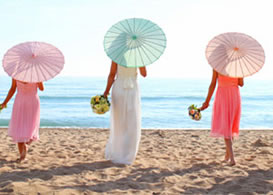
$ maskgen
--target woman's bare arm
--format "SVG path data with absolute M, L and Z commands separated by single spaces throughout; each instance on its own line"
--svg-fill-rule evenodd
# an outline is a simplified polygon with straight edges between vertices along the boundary
M 243 78 L 239 78 L 238 81 L 238 85 L 242 87 L 243 87 L 244 83 L 244 79 Z
M 204 110 L 204 109 L 208 108 L 209 104 L 209 103 L 214 92 L 215 88 L 217 82 L 218 74 L 214 69 L 213 71 L 212 79 L 211 81 L 208 92 L 207 97 L 205 101 L 200 109 L 200 110 Z
M 2 104 L 2 107 L 5 107 L 8 103 L 10 99 L 11 99 L 15 92 L 17 87 L 16 82 L 15 78 L 14 80 L 13 78 L 12 81 L 11 87 L 7 95 L 7 96 Z
M 145 65 L 144 67 L 140 67 L 139 70 L 140 70 L 140 74 L 144 77 L 148 76 L 147 75 L 147 71 Z
M 115 79 L 116 74 L 117 70 L 117 62 L 116 64 L 113 60 L 112 62 L 110 72 L 108 76 L 107 84 L 106 88 L 104 92 L 104 97 L 107 97 L 114 81 Z
M 42 92 L 44 89 L 44 87 L 42 82 L 40 82 L 38 83 L 38 87 Z

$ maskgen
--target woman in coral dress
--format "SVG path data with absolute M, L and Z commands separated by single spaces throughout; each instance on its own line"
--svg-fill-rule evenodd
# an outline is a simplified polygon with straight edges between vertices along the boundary
M 141 111 L 139 88 L 137 81 L 137 68 L 128 68 L 121 66 L 114 62 L 112 62 L 111 68 L 105 92 L 103 93 L 106 98 L 113 84 L 111 100 L 111 111 L 110 130 L 110 134 L 108 142 L 106 146 L 105 153 L 106 159 L 110 160 L 115 163 L 124 164 L 131 164 L 134 160 L 137 153 L 141 135 L 141 116 L 140 109 Z M 144 67 L 139 68 L 140 74 L 144 77 L 146 77 L 146 68 Z
M 213 74 L 207 97 L 205 101 L 200 109 L 202 110 L 206 109 L 209 105 L 210 100 L 213 94 L 217 82 L 218 80 L 218 86 L 214 101 L 213 107 L 212 118 L 212 124 L 211 131 L 210 135 L 214 137 L 223 137 L 225 141 L 226 148 L 226 152 L 224 160 L 227 162 L 230 161 L 229 164 L 231 165 L 235 165 L 235 161 L 232 146 L 232 141 L 234 137 L 239 135 L 239 128 L 241 112 L 241 100 L 239 88 L 238 86 L 243 86 L 244 82 L 243 78 L 234 78 L 222 75 L 217 72 L 213 69 Z
M 11 119 L 9 123 L 8 135 L 12 138 L 14 142 L 18 144 L 18 148 L 20 155 L 19 162 L 25 159 L 27 153 L 27 149 L 26 144 L 30 144 L 31 142 L 39 139 L 40 114 L 40 102 L 39 97 L 37 93 L 37 87 L 42 91 L 44 90 L 43 83 L 27 83 L 19 81 L 12 79 L 12 84 L 7 96 L 3 103 L 1 105 L 5 107 L 14 94 L 17 88 L 17 93 L 14 102 Z

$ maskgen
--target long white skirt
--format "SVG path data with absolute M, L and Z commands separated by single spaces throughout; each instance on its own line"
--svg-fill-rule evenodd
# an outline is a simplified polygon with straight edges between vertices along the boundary
M 129 87 L 125 88 L 123 80 L 118 78 L 114 82 L 112 90 L 111 103 L 111 111 L 110 130 L 110 134 L 108 142 L 106 146 L 105 154 L 105 158 L 115 163 L 126 164 L 131 164 L 135 159 L 137 153 L 141 135 L 141 114 L 139 87 L 136 79 L 133 80 L 132 88 Z

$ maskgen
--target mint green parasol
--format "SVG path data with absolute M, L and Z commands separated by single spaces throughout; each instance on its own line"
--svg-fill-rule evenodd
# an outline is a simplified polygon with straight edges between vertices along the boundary
M 166 47 L 166 37 L 164 33 L 161 28 L 154 23 L 148 20 L 139 18 L 132 18 L 130 19 L 126 19 L 119 22 L 114 25 L 109 29 L 104 38 L 104 46 L 106 54 L 115 62 L 120 65 L 127 67 L 140 67 L 145 66 L 151 64 L 157 60 L 163 53 Z

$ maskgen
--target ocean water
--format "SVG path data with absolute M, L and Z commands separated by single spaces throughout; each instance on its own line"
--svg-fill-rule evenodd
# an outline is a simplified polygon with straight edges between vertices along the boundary
M 139 82 L 141 90 L 142 112 L 142 128 L 210 128 L 211 122 L 211 111 L 213 100 L 211 102 L 211 106 L 206 110 L 202 112 L 202 119 L 199 121 L 194 121 L 189 118 L 187 110 L 188 106 L 192 104 L 199 106 L 204 102 L 210 82 L 210 80 L 200 79 L 179 79 L 139 78 Z M 39 93 L 41 105 L 41 127 L 90 127 L 109 128 L 110 112 L 103 115 L 98 115 L 92 112 L 90 105 L 90 98 L 95 95 L 103 93 L 106 85 L 106 78 L 68 77 L 58 77 L 44 83 L 45 91 Z M 273 80 L 252 80 L 251 77 L 245 79 L 245 86 L 241 88 L 242 104 L 242 114 L 240 128 L 273 128 Z M 0 114 L 0 126 L 8 126 L 11 114 L 14 96 L 8 104 L 8 108 L 3 110 Z M 0 79 L 0 102 L 2 102 L 7 94 L 11 84 L 10 78 L 2 76 Z

